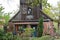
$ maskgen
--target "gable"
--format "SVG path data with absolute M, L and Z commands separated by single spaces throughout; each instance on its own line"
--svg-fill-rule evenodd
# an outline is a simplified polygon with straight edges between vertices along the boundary
M 21 14 L 19 10 L 9 21 L 16 20 L 17 20 L 21 19 L 21 15 L 19 14 Z
M 50 20 L 53 20 L 41 10 L 39 9 L 39 7 L 35 7 L 32 9 L 32 16 L 31 15 L 29 15 L 26 13 L 26 14 L 23 14 L 22 12 L 18 11 L 18 13 L 12 19 L 10 19 L 10 21 L 38 21 L 39 19 L 42 16 L 44 19 L 50 19 Z M 28 18 L 32 18 L 32 19 L 27 19 L 27 16 L 28 16 Z M 32 17 L 33 16 L 33 18 Z M 22 10 L 21 10 L 22 11 Z M 30 16 L 30 17 L 29 17 Z

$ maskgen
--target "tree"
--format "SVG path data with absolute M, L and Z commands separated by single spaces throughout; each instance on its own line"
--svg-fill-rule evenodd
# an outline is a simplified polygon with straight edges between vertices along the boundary
M 8 22 L 10 18 L 10 14 L 12 13 L 8 12 L 10 13 L 5 13 L 4 15 L 5 23 L 3 24 L 8 25 Z
M 55 12 L 56 16 L 55 14 L 56 18 L 55 16 L 56 19 L 56 22 L 58 22 L 58 29 L 60 29 L 60 1 L 58 2 L 58 6 L 55 10 Z
M 2 17 L 4 10 L 3 12 L 4 8 L 0 5 L 0 18 Z
M 42 16 L 39 20 L 39 23 L 37 29 L 37 36 L 40 37 L 42 36 L 43 32 L 43 18 Z
M 3 6 L 0 5 L 0 19 L 4 19 L 6 21 L 4 22 L 0 21 L 0 23 L 5 24 L 7 25 L 10 18 L 10 16 L 11 12 L 6 13 L 5 14 L 3 10 L 4 10 Z
M 32 2 L 30 3 L 30 6 L 34 7 L 34 6 L 40 6 L 41 7 L 43 6 L 43 8 L 47 8 L 47 7 L 50 7 L 50 4 L 47 2 L 48 0 L 32 0 Z M 41 5 L 43 5 L 41 6 Z M 28 0 L 29 1 L 29 0 Z
M 59 30 L 60 18 L 60 3 L 58 1 L 58 7 L 53 7 L 52 9 L 54 16 L 54 21 L 58 23 L 58 28 Z
M 3 15 L 4 11 L 3 13 L 4 8 L 0 5 L 0 19 L 4 19 Z M 0 20 L 0 24 L 3 24 L 5 22 L 1 21 Z

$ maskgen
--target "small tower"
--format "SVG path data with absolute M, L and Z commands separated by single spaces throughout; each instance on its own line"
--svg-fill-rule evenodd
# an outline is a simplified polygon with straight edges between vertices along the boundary
M 29 7 L 32 2 L 32 0 L 20 0 L 20 11 L 21 9 L 24 13 L 24 14 L 28 12 L 26 11 L 32 8 Z
M 20 11 L 21 11 L 21 15 L 24 16 L 22 19 L 25 20 L 26 19 L 27 20 L 27 19 L 33 19 L 33 15 L 32 15 L 32 8 L 28 6 L 30 6 L 29 4 L 31 4 L 32 3 L 32 0 L 20 0 Z M 24 18 L 24 17 L 26 17 Z

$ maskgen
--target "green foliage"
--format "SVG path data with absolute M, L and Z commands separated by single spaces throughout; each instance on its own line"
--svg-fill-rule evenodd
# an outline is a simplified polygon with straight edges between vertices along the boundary
M 32 39 L 30 40 L 55 40 L 55 38 L 48 35 L 40 37 L 32 37 Z
M 0 19 L 4 19 L 5 21 L 6 22 L 0 21 L 0 24 L 6 24 L 7 25 L 10 18 L 10 16 L 11 12 L 7 13 L 4 13 L 3 9 L 4 10 L 3 6 L 0 5 Z
M 34 30 L 31 28 L 26 28 L 24 33 L 25 35 L 25 37 L 31 37 Z
M 1 18 L 4 12 L 3 10 L 5 9 L 0 5 L 0 18 Z
M 0 29 L 0 39 L 3 39 L 4 33 L 4 31 Z
M 19 37 L 21 36 L 13 35 L 11 32 L 5 33 L 4 30 L 0 30 L 0 40 L 23 40 Z
M 60 1 L 58 2 L 57 3 L 58 6 L 56 7 L 52 7 L 52 10 L 51 8 L 53 16 L 55 22 L 59 22 L 60 20 Z
M 49 0 L 33 0 L 33 2 L 31 4 L 32 7 L 37 6 L 41 5 L 39 4 L 42 3 L 42 6 L 46 8 L 51 6 L 50 5 L 50 4 L 46 2 Z
M 3 18 L 3 16 L 4 10 L 3 12 L 4 9 L 1 5 L 0 7 L 0 18 Z
M 9 40 L 13 39 L 13 37 L 12 33 L 6 33 L 3 37 L 4 40 Z
M 4 8 L 0 5 L 0 19 L 1 19 L 5 18 L 3 16 L 4 11 L 3 13 Z M 0 21 L 0 24 L 4 24 L 4 22 Z
M 43 36 L 38 40 L 54 40 L 54 38 L 50 36 Z
M 54 40 L 54 38 L 48 35 L 40 37 L 22 37 L 18 35 L 14 35 L 10 32 L 6 33 L 4 33 L 4 30 L 0 30 L 0 40 L 31 40 L 29 39 L 34 40 Z
M 10 18 L 10 13 L 6 13 L 4 14 L 5 24 L 8 25 L 8 22 Z
M 37 33 L 38 37 L 41 37 L 43 33 L 43 18 L 42 16 L 39 20 L 39 23 L 37 29 L 38 35 Z
M 56 31 L 57 35 L 60 35 L 60 29 Z
M 4 24 L 4 22 L 0 21 L 0 25 Z

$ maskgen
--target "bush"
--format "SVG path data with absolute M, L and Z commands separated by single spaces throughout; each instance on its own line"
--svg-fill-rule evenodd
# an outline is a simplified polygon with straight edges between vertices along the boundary
M 50 36 L 46 35 L 47 36 L 37 37 L 33 37 L 32 40 L 54 40 L 54 38 Z
M 40 40 L 54 40 L 54 38 L 50 36 L 42 36 L 42 37 L 38 39 Z
M 9 40 L 13 40 L 13 36 L 12 33 L 9 32 L 4 35 L 4 39 Z
M 31 37 L 34 30 L 31 28 L 26 28 L 24 33 L 25 35 L 25 37 Z
M 0 40 L 21 40 L 21 38 L 19 36 L 11 34 L 13 33 L 11 32 L 5 33 L 4 30 L 0 30 Z
M 0 40 L 3 39 L 5 34 L 4 35 L 4 30 L 0 29 Z
M 55 36 L 56 38 L 60 38 L 60 29 L 56 31 Z
M 43 17 L 42 17 L 39 19 L 39 23 L 37 29 L 37 35 L 38 37 L 42 37 L 43 31 Z

